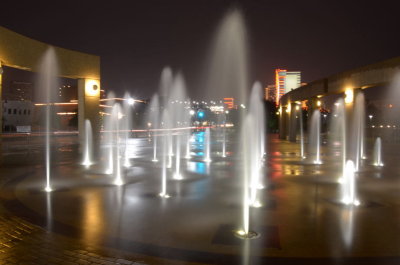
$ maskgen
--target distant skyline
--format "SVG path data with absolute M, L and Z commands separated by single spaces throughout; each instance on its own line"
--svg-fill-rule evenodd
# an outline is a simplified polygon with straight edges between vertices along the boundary
M 209 55 L 213 37 L 224 16 L 230 8 L 237 7 L 242 11 L 245 18 L 249 42 L 250 81 L 260 80 L 263 86 L 274 83 L 274 69 L 279 68 L 302 72 L 302 82 L 308 82 L 356 67 L 399 56 L 400 41 L 398 30 L 398 14 L 395 1 L 380 1 L 379 4 L 354 1 L 263 1 L 259 0 L 245 1 L 210 0 L 194 1 L 173 0 L 169 1 L 154 0 L 150 1 L 116 1 L 103 3 L 88 1 L 52 1 L 9 1 L 1 5 L 0 25 L 21 34 L 47 43 L 66 48 L 99 55 L 101 59 L 102 87 L 123 96 L 123 91 L 128 91 L 136 98 L 150 98 L 158 89 L 162 68 L 168 66 L 184 74 L 190 97 L 201 99 L 207 65 L 206 59 Z

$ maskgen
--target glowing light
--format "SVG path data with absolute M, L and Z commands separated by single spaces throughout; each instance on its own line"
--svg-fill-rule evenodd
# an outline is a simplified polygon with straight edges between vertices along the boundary
M 321 105 L 321 101 L 319 99 L 316 103 L 319 108 Z
M 246 234 L 245 231 L 241 230 L 238 230 L 237 233 L 238 234 L 242 236 L 244 236 Z
M 170 195 L 169 195 L 165 193 L 160 193 L 159 196 L 163 198 L 170 198 Z
M 51 192 L 52 190 L 53 189 L 49 186 L 46 186 L 45 189 L 46 192 Z
M 135 100 L 133 98 L 129 98 L 128 100 L 128 104 L 132 106 L 133 104 L 134 106 Z
M 121 179 L 118 179 L 113 183 L 117 186 L 122 186 L 123 184 L 122 180 Z
M 93 97 L 101 95 L 100 94 L 100 82 L 97 80 L 90 79 L 86 79 L 85 82 L 85 94 L 88 96 L 93 96 Z
M 345 92 L 345 96 L 344 100 L 346 104 L 349 104 L 353 102 L 354 98 L 354 93 L 352 89 L 347 89 Z
M 298 111 L 300 108 L 301 107 L 297 106 L 294 108 Z
M 262 207 L 262 204 L 258 201 L 256 201 L 250 205 L 254 208 L 258 208 Z
M 195 113 L 195 112 L 192 108 L 189 112 L 189 113 L 192 117 Z
M 62 116 L 67 115 L 74 115 L 78 113 L 76 112 L 59 112 L 56 114 Z

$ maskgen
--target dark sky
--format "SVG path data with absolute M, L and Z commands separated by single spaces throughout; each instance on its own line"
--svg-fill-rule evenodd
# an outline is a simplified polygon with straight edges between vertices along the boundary
M 400 19 L 397 1 L 339 1 L 321 0 L 299 1 L 295 0 L 277 1 L 259 0 L 237 1 L 211 0 L 185 0 L 77 1 L 18 1 L 4 0 L 0 6 L 0 25 L 27 36 L 55 45 L 84 52 L 100 55 L 102 66 L 102 86 L 109 90 L 113 90 L 120 94 L 127 89 L 137 98 L 150 97 L 157 89 L 162 68 L 167 65 L 184 73 L 191 96 L 200 98 L 207 58 L 215 32 L 224 15 L 231 7 L 239 7 L 244 14 L 249 37 L 250 61 L 250 80 L 259 80 L 266 85 L 274 82 L 274 68 L 302 71 L 302 81 L 307 82 L 355 67 L 400 55 Z

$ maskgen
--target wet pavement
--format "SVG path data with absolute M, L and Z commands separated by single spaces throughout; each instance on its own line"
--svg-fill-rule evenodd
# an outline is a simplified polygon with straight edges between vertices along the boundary
M 337 151 L 324 147 L 322 151 L 323 165 L 314 165 L 299 158 L 300 146 L 270 136 L 267 160 L 263 180 L 266 188 L 257 192 L 263 207 L 251 209 L 251 221 L 250 228 L 261 235 L 256 239 L 244 240 L 235 237 L 232 231 L 241 228 L 241 173 L 242 167 L 240 157 L 228 146 L 228 158 L 220 158 L 220 142 L 214 139 L 212 163 L 202 162 L 201 150 L 194 151 L 192 160 L 181 160 L 183 181 L 169 179 L 168 186 L 169 199 L 159 199 L 161 169 L 160 163 L 152 162 L 151 142 L 144 138 L 132 140 L 132 167 L 124 172 L 125 185 L 119 187 L 112 185 L 113 177 L 103 174 L 102 162 L 87 169 L 79 164 L 75 137 L 57 137 L 54 141 L 52 156 L 54 163 L 52 169 L 54 193 L 43 193 L 44 171 L 40 138 L 29 146 L 29 152 L 24 149 L 24 143 L 18 140 L 11 145 L 3 144 L 3 158 L 1 170 L 1 209 L 0 214 L 1 236 L 0 259 L 6 263 L 39 264 L 242 264 L 400 264 L 400 170 L 398 146 L 391 144 L 384 145 L 384 168 L 375 168 L 370 159 L 363 161 L 364 166 L 358 176 L 358 196 L 361 202 L 360 207 L 350 207 L 339 204 L 340 187 L 338 183 L 341 167 Z M 173 176 L 173 170 L 169 170 L 168 175 Z

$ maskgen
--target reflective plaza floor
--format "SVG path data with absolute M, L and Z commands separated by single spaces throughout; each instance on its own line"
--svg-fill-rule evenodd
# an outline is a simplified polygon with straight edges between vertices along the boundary
M 322 155 L 323 165 L 314 165 L 299 157 L 300 148 L 297 144 L 279 140 L 273 135 L 268 135 L 268 154 L 264 169 L 264 189 L 258 191 L 262 207 L 250 209 L 250 228 L 260 234 L 256 239 L 245 240 L 235 237 L 233 231 L 241 228 L 242 200 L 242 163 L 237 151 L 228 145 L 228 158 L 221 158 L 219 139 L 212 140 L 212 163 L 202 162 L 201 152 L 194 148 L 191 160 L 181 159 L 183 180 L 168 179 L 168 193 L 172 196 L 167 199 L 159 197 L 161 178 L 161 163 L 152 162 L 152 143 L 146 138 L 136 138 L 131 140 L 133 166 L 125 171 L 125 186 L 114 186 L 112 176 L 102 174 L 101 163 L 90 167 L 80 166 L 76 136 L 54 137 L 52 155 L 53 165 L 51 169 L 54 192 L 49 193 L 43 192 L 45 180 L 41 139 L 16 138 L 12 141 L 3 141 L 1 176 L 1 230 L 2 244 L 0 256 L 9 253 L 11 248 L 3 245 L 5 239 L 11 238 L 8 227 L 27 227 L 28 232 L 17 230 L 24 235 L 18 240 L 10 241 L 13 248 L 34 249 L 36 254 L 35 264 L 40 264 L 45 257 L 39 254 L 47 249 L 36 246 L 46 241 L 49 247 L 58 248 L 52 252 L 59 255 L 58 260 L 47 264 L 68 262 L 86 264 L 107 264 L 102 262 L 129 264 L 141 263 L 149 264 L 400 264 L 400 162 L 399 144 L 384 143 L 383 148 L 384 168 L 373 167 L 369 154 L 357 176 L 357 195 L 362 204 L 357 207 L 349 207 L 338 203 L 340 186 L 337 182 L 340 175 L 341 167 L 336 151 L 323 146 Z M 81 257 L 68 260 L 62 256 L 65 251 L 78 253 Z M 13 255 L 13 262 L 17 263 L 23 255 Z M 172 168 L 168 173 L 170 178 L 174 172 Z M 33 233 L 36 240 L 30 239 Z

